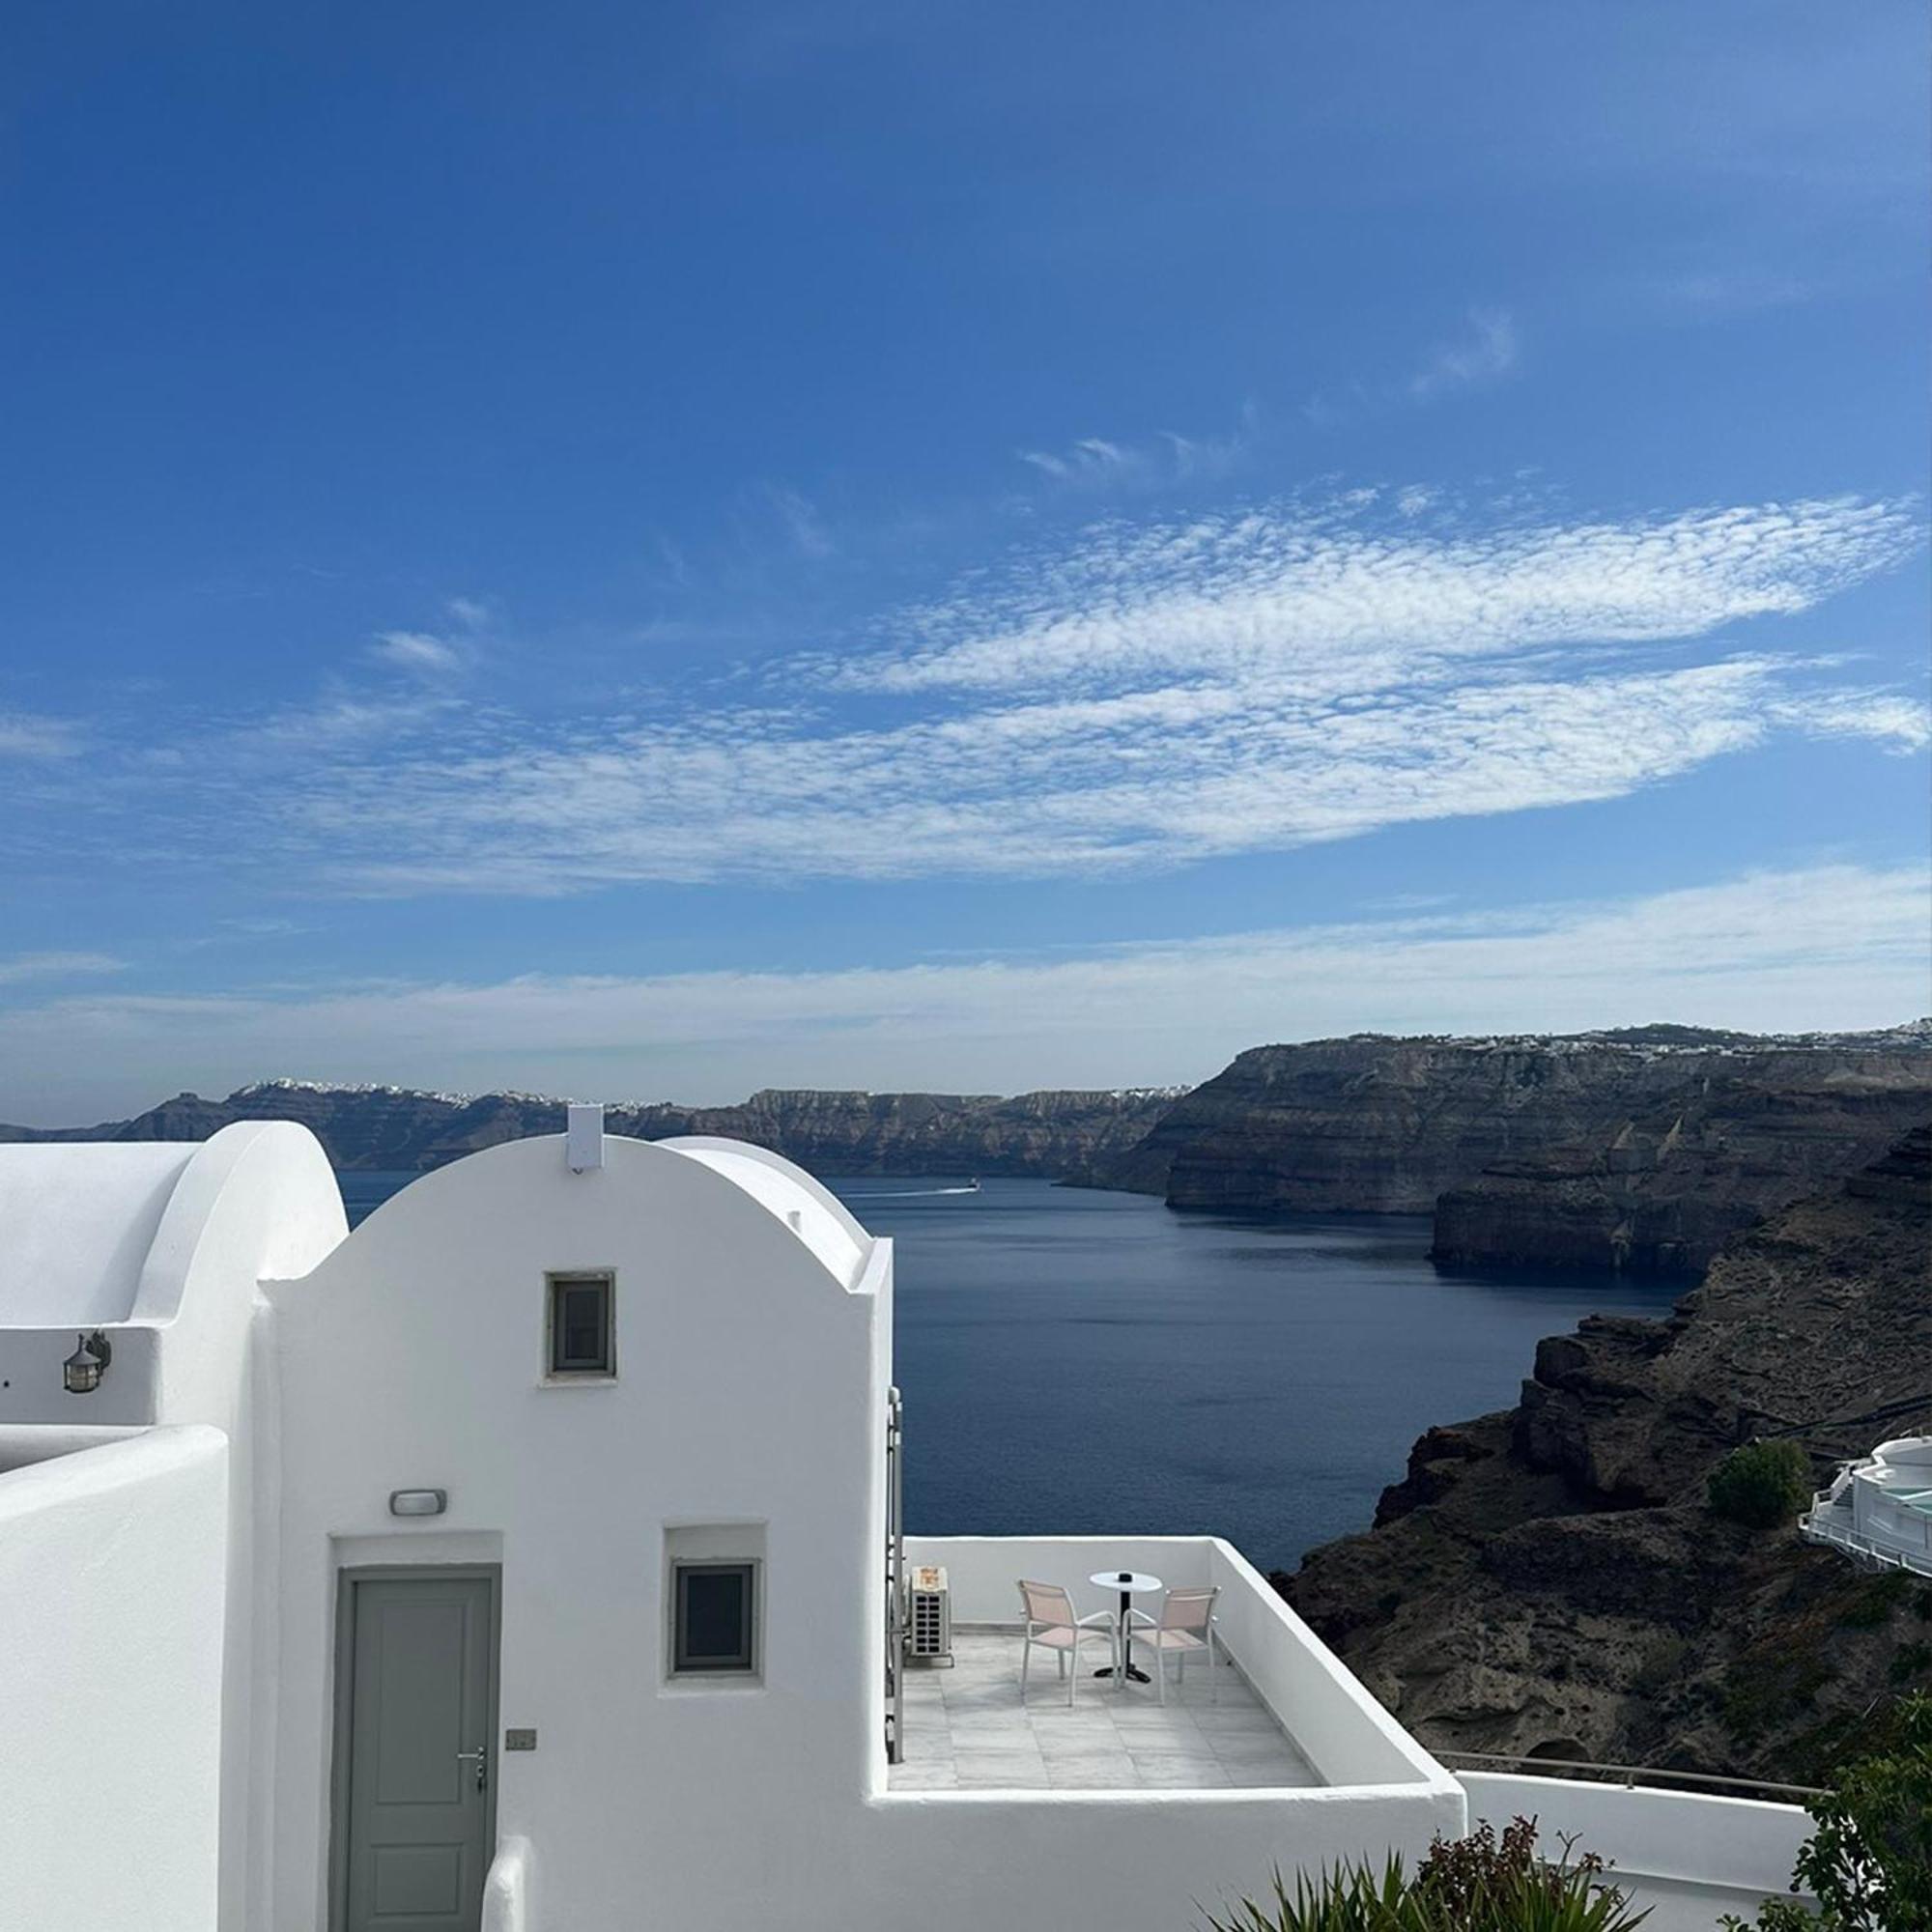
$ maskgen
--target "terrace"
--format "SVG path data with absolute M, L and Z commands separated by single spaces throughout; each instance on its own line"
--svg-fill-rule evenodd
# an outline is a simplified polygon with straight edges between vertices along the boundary
M 1799 1528 L 1808 1541 L 1834 1546 L 1869 1567 L 1903 1569 L 1932 1577 L 1932 1437 L 1910 1437 L 1882 1442 L 1869 1457 L 1841 1467 L 1830 1489 L 1816 1494 Z
M 1170 1682 L 1164 1706 L 1151 1686 L 1082 1682 L 1069 1708 L 1051 1663 L 1037 1659 L 1024 1704 L 1018 1691 L 1018 1630 L 954 1632 L 954 1667 L 909 1670 L 905 1701 L 906 1757 L 890 1771 L 890 1790 L 1051 1789 L 1204 1789 L 1309 1787 L 1323 1782 L 1310 1762 L 1238 1671 L 1218 1665 L 1211 1695 L 1207 1671 L 1196 1662 L 1181 1686 Z M 1083 1678 L 1092 1662 L 1082 1656 Z
M 906 1539 L 907 1562 L 947 1566 L 953 1605 L 953 1669 L 910 1670 L 903 1689 L 903 1762 L 891 1767 L 879 1797 L 894 1855 L 973 1901 L 974 1923 L 1037 1923 L 1078 1908 L 1078 1923 L 1147 1923 L 1147 1901 L 1174 1896 L 1225 1904 L 1279 1867 L 1311 1871 L 1347 1858 L 1421 1857 L 1436 1832 L 1454 1837 L 1481 1817 L 1500 1827 L 1517 1814 L 1539 1816 L 1552 1844 L 1568 1835 L 1609 1858 L 1653 1932 L 1709 1932 L 1724 1912 L 1750 1915 L 1765 1896 L 1782 1892 L 1808 1821 L 1794 1805 L 1579 1778 L 1487 1771 L 1451 1776 L 1369 1695 L 1238 1552 L 1212 1538 Z M 1169 1585 L 1218 1584 L 1217 1624 L 1236 1667 L 1218 1669 L 1219 1703 L 1196 1663 L 1163 1708 L 1151 1688 L 1081 1681 L 1070 1710 L 1052 1663 L 1037 1655 L 1024 1706 L 1019 1695 L 1018 1577 L 1064 1583 L 1081 1613 L 1109 1606 L 1089 1575 L 1120 1566 L 1152 1574 Z
M 1306 1794 L 1341 1787 L 1375 1788 L 1392 1800 L 1453 1789 L 1448 1778 L 1333 1659 L 1259 1574 L 1227 1545 L 1208 1538 L 907 1538 L 907 1563 L 945 1565 L 952 1592 L 954 1664 L 906 1670 L 899 1762 L 889 1769 L 890 1792 L 1053 1790 Z M 1084 1655 L 1071 1706 L 1051 1659 L 1036 1654 L 1030 1690 L 1021 1699 L 1017 1578 L 1063 1582 L 1080 1613 L 1113 1608 L 1115 1598 L 1088 1581 L 1092 1572 L 1124 1566 L 1158 1577 L 1169 1586 L 1210 1584 L 1219 1587 L 1214 1623 L 1225 1659 L 1210 1673 L 1197 1658 L 1180 1680 L 1171 1670 L 1164 1705 L 1153 1685 L 1093 1680 L 1094 1655 Z

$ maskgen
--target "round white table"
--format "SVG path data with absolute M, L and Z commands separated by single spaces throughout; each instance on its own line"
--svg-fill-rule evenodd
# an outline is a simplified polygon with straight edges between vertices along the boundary
M 1129 1611 L 1133 1595 L 1161 1591 L 1163 1587 L 1162 1579 L 1153 1576 L 1126 1571 L 1092 1573 L 1089 1579 L 1094 1586 L 1119 1591 L 1120 1653 L 1122 1666 L 1122 1677 L 1142 1683 L 1151 1682 L 1150 1676 L 1131 1662 Z M 1113 1666 L 1107 1666 L 1094 1671 L 1096 1678 L 1114 1676 Z

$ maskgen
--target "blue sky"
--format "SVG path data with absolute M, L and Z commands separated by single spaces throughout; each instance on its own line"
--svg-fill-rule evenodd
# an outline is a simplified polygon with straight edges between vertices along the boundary
M 1493 1031 L 1674 1019 L 1775 1028 L 1891 1024 L 1927 1009 L 1926 15 L 1918 5 L 777 6 L 59 7 L 26 0 L 0 24 L 0 331 L 8 379 L 0 665 L 0 1118 L 64 1122 L 271 1074 L 716 1100 L 766 1084 L 996 1088 L 1194 1081 L 1248 1043 L 1361 1029 Z

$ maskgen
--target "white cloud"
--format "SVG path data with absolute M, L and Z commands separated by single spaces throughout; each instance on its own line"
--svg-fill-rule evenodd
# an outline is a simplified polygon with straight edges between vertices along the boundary
M 244 758 L 253 753 L 285 758 L 303 753 L 323 765 L 352 755 L 357 748 L 380 744 L 396 744 L 423 725 L 449 715 L 456 701 L 447 697 L 418 694 L 403 697 L 375 697 L 338 689 L 310 703 L 284 708 L 236 729 L 229 748 L 235 755 Z M 182 761 L 182 747 L 149 747 L 150 752 Z
M 1316 429 L 1331 429 L 1354 420 L 1436 402 L 1460 392 L 1489 387 L 1514 372 L 1520 355 L 1520 335 L 1515 317 L 1506 309 L 1479 306 L 1468 311 L 1462 333 L 1432 344 L 1414 369 L 1404 378 L 1361 378 L 1318 391 L 1302 403 L 1301 413 Z
M 884 621 L 849 655 L 795 653 L 721 681 L 654 693 L 631 711 L 533 715 L 428 678 L 372 693 L 344 689 L 192 744 L 134 744 L 123 769 L 92 763 L 85 808 L 127 843 L 354 894 L 560 894 L 622 882 L 1094 874 L 1350 838 L 1391 826 L 1613 799 L 1783 737 L 1856 737 L 1899 752 L 1932 736 L 1922 697 L 1854 677 L 1858 660 L 1702 641 L 1749 621 L 1800 613 L 1895 564 L 1918 540 L 1911 505 L 1845 498 L 1564 521 L 1369 489 L 1176 521 L 1114 516 L 966 581 L 953 595 Z
M 1919 751 L 1932 744 L 1932 707 L 1894 692 L 1864 690 L 1836 690 L 1809 693 L 1779 699 L 1769 707 L 1769 717 L 1781 724 L 1794 724 L 1815 736 L 1867 738 L 1899 754 Z
M 1252 1043 L 1367 1030 L 1466 1033 L 1566 1030 L 1662 1020 L 1782 1031 L 1892 1025 L 1923 1010 L 1932 891 L 1923 869 L 1835 866 L 1766 873 L 1635 898 L 1450 916 L 1410 916 L 1098 950 L 1080 955 L 792 973 L 715 971 L 643 978 L 526 976 L 491 984 L 390 984 L 322 994 L 70 997 L 0 1019 L 13 1111 L 30 1096 L 42 1117 L 85 1066 L 112 1066 L 121 1105 L 142 1097 L 128 1083 L 178 1087 L 185 1068 L 208 1091 L 277 1071 L 472 1088 L 508 1084 L 632 1097 L 731 1098 L 764 1083 L 987 1089 L 1196 1081 Z
M 1435 345 L 1406 385 L 1409 394 L 1415 401 L 1430 401 L 1447 393 L 1493 383 L 1514 369 L 1520 352 L 1516 322 L 1506 310 L 1475 309 L 1467 318 L 1467 331 L 1460 338 Z
M 1099 525 L 1070 550 L 1023 558 L 1001 588 L 912 611 L 893 648 L 838 668 L 846 685 L 901 691 L 936 686 L 1020 687 L 1171 671 L 1193 674 L 1274 668 L 1339 694 L 1454 660 L 1496 659 L 1546 647 L 1690 639 L 1747 617 L 1796 612 L 1900 559 L 1918 540 L 1908 505 L 1842 498 L 1710 509 L 1618 521 L 1415 529 L 1342 504 L 1278 505 L 1179 522 Z
M 802 493 L 792 487 L 777 484 L 762 485 L 760 494 L 765 504 L 776 517 L 791 548 L 800 556 L 814 560 L 825 558 L 834 553 L 836 547 L 824 521 L 814 504 Z
M 37 980 L 59 979 L 115 973 L 126 970 L 126 961 L 99 952 L 47 951 L 0 956 L 0 986 Z
M 1005 704 L 885 728 L 795 733 L 786 722 L 754 714 L 397 767 L 390 759 L 334 772 L 298 806 L 318 847 L 334 852 L 343 883 L 383 894 L 433 888 L 551 893 L 606 881 L 1095 871 L 1332 840 L 1398 823 L 1501 812 L 1618 796 L 1763 740 L 1781 687 L 1775 663 L 1750 657 L 1687 668 L 1608 673 L 1574 680 L 1515 678 L 1309 699 L 1283 680 L 1171 685 L 1101 697 Z
M 465 650 L 447 639 L 422 632 L 398 630 L 382 633 L 370 648 L 373 657 L 394 668 L 417 674 L 445 675 L 461 668 L 468 658 Z
M 1261 432 L 1260 412 L 1252 402 L 1244 405 L 1236 427 L 1223 435 L 1185 435 L 1168 430 L 1159 431 L 1150 443 L 1126 442 L 1095 436 L 1085 437 L 1061 449 L 1032 448 L 1016 451 L 1017 458 L 1063 490 L 1094 494 L 1149 489 L 1156 486 L 1225 479 L 1241 465 Z
M 65 759 L 77 755 L 83 746 L 77 727 L 69 721 L 27 713 L 0 711 L 0 757 L 40 760 Z

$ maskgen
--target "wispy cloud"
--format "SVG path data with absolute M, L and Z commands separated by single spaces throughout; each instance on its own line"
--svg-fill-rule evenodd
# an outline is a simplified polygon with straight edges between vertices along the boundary
M 1064 451 L 1021 450 L 1018 459 L 1059 482 L 1098 478 L 1108 480 L 1140 468 L 1145 459 L 1115 442 L 1096 437 L 1082 438 Z
M 370 648 L 371 657 L 392 668 L 418 675 L 446 676 L 462 669 L 468 661 L 468 649 L 442 637 L 417 631 L 397 630 L 381 633 Z
M 54 980 L 117 973 L 125 970 L 127 961 L 99 952 L 49 951 L 0 956 L 0 986 L 34 980 Z
M 61 759 L 76 756 L 83 748 L 82 733 L 71 721 L 20 712 L 0 711 L 0 757 L 27 760 Z
M 916 610 L 899 621 L 890 647 L 838 668 L 850 687 L 1020 689 L 1173 673 L 1285 672 L 1326 696 L 1377 689 L 1457 662 L 1500 660 L 1548 648 L 1690 639 L 1747 618 L 1800 611 L 1907 555 L 1918 538 L 1908 505 L 1845 498 L 1719 508 L 1618 520 L 1487 524 L 1459 512 L 1420 530 L 1408 526 L 1425 504 L 1404 491 L 1399 526 L 1378 514 L 1374 492 L 1316 504 L 1293 501 L 1186 521 L 1098 525 L 1071 546 L 1021 556 L 998 587 Z
M 791 548 L 799 556 L 809 559 L 821 559 L 834 554 L 836 546 L 830 531 L 816 505 L 804 493 L 787 485 L 768 483 L 760 486 L 759 494 L 767 508 L 776 518 Z
M 90 810 L 126 798 L 144 845 L 175 835 L 185 864 L 196 845 L 232 874 L 241 852 L 284 879 L 354 894 L 561 894 L 623 882 L 1098 874 L 1357 837 L 1386 827 L 1615 799 L 1784 736 L 1857 738 L 1892 751 L 1927 742 L 1923 696 L 1860 677 L 1856 662 L 1714 636 L 1806 611 L 1898 562 L 1918 541 L 1911 505 L 1848 498 L 1592 519 L 1503 514 L 1446 497 L 1363 489 L 1179 521 L 1117 516 L 1015 554 L 945 598 L 882 619 L 854 650 L 785 655 L 735 678 L 658 692 L 630 711 L 533 716 L 427 679 L 374 693 L 348 689 L 229 730 L 217 746 L 139 748 L 136 785 L 91 775 Z
M 1090 494 L 1149 489 L 1163 485 L 1226 479 L 1241 467 L 1262 432 L 1259 409 L 1251 402 L 1243 406 L 1236 428 L 1216 435 L 1186 435 L 1164 429 L 1148 440 L 1132 441 L 1088 435 L 1063 446 L 1027 448 L 1016 452 L 1017 458 L 1060 490 Z
M 1435 344 L 1406 384 L 1409 396 L 1419 402 L 1428 402 L 1447 393 L 1494 383 L 1515 368 L 1520 351 L 1517 325 L 1507 310 L 1478 308 L 1469 313 L 1466 331 L 1456 338 Z
M 343 687 L 327 692 L 309 703 L 282 707 L 259 720 L 236 724 L 226 735 L 227 748 L 244 760 L 252 753 L 265 752 L 277 757 L 305 751 L 321 761 L 349 756 L 361 747 L 398 744 L 433 721 L 449 717 L 459 700 L 426 692 L 385 697 Z M 159 747 L 160 751 L 180 755 L 180 748 Z
M 1508 377 L 1518 365 L 1521 348 L 1520 331 L 1513 313 L 1503 308 L 1479 306 L 1470 310 L 1459 331 L 1429 346 L 1417 365 L 1404 377 L 1389 371 L 1317 391 L 1302 404 L 1302 416 L 1316 427 L 1325 429 L 1400 409 L 1432 404 L 1458 393 L 1487 387 Z
M 346 992 L 73 996 L 0 1019 L 0 1042 L 16 1094 L 81 1063 L 112 1065 L 123 1084 L 147 1076 L 178 1084 L 184 1068 L 216 1089 L 274 1070 L 472 1087 L 510 1083 L 619 1095 L 725 1099 L 762 1083 L 1011 1087 L 1199 1079 L 1255 1041 L 1374 1030 L 1463 1033 L 1583 1028 L 1663 1019 L 1776 1030 L 1889 1025 L 1915 1016 L 1922 1006 L 1932 890 L 1922 869 L 1826 866 L 1747 876 L 1650 896 L 1446 916 L 1407 916 L 1094 950 L 1082 954 L 793 973 L 702 972 L 645 978 L 525 976 L 492 983 L 388 984 Z

